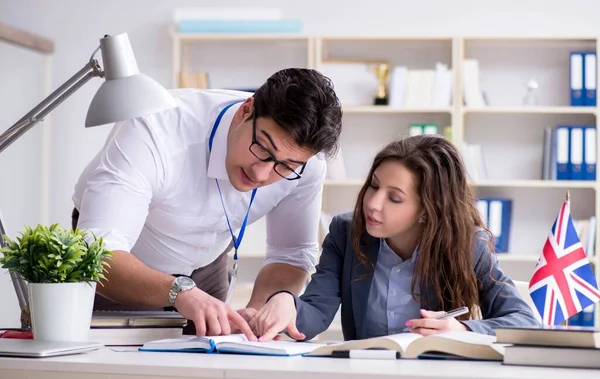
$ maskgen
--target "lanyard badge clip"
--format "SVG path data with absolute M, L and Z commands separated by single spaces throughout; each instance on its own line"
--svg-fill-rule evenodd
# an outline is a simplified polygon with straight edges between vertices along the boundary
M 231 303 L 231 298 L 236 286 L 238 277 L 238 272 L 237 251 L 237 247 L 234 252 L 234 257 L 232 270 L 230 282 L 225 301 L 226 305 Z

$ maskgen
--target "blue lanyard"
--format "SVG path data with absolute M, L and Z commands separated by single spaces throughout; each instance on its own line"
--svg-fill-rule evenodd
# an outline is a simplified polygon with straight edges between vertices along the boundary
M 237 252 L 242 240 L 246 226 L 249 214 L 250 208 L 254 199 L 257 189 L 253 189 L 248 209 L 245 217 L 241 226 L 239 234 L 237 238 L 235 236 L 232 229 L 227 213 L 224 201 L 222 195 L 219 183 L 217 179 L 215 179 L 216 184 L 218 189 L 221 201 L 231 235 L 234 246 L 234 261 L 238 261 Z M 223 116 L 228 109 L 232 106 L 238 102 L 236 102 L 226 106 L 220 113 L 217 118 L 212 129 L 211 134 L 209 140 L 209 151 L 212 151 L 212 147 L 213 141 L 216 131 Z M 237 268 L 237 264 L 233 269 Z

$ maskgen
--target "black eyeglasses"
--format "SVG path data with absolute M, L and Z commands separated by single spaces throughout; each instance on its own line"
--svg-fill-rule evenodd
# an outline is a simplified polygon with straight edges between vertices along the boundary
M 258 159 L 263 162 L 274 162 L 274 170 L 278 175 L 287 180 L 295 180 L 300 179 L 306 165 L 306 162 L 294 170 L 286 164 L 276 159 L 272 153 L 257 140 L 256 135 L 256 117 L 257 113 L 255 109 L 254 113 L 252 127 L 252 142 L 249 148 L 250 152 Z

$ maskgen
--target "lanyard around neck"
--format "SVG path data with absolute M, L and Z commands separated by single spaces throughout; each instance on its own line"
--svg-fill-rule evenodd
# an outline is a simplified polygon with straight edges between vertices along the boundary
M 246 227 L 249 214 L 250 208 L 254 199 L 257 189 L 253 189 L 252 192 L 250 201 L 246 215 L 243 221 L 237 238 L 235 237 L 227 212 L 220 187 L 219 183 L 217 179 L 215 179 L 216 184 L 218 189 L 221 201 L 227 222 L 231 235 L 234 247 L 234 261 L 237 261 L 237 252 L 242 240 Z M 214 137 L 217 129 L 222 118 L 226 111 L 232 106 L 238 102 L 236 102 L 226 106 L 219 114 L 213 126 L 209 140 L 209 151 L 212 151 L 212 146 Z

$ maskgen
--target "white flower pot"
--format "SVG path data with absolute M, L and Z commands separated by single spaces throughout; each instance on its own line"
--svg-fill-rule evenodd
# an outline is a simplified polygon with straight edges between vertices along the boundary
M 29 283 L 29 293 L 31 320 L 34 339 L 38 340 L 59 341 L 87 341 L 89 333 L 96 287 L 96 282 L 81 282 L 79 283 Z

